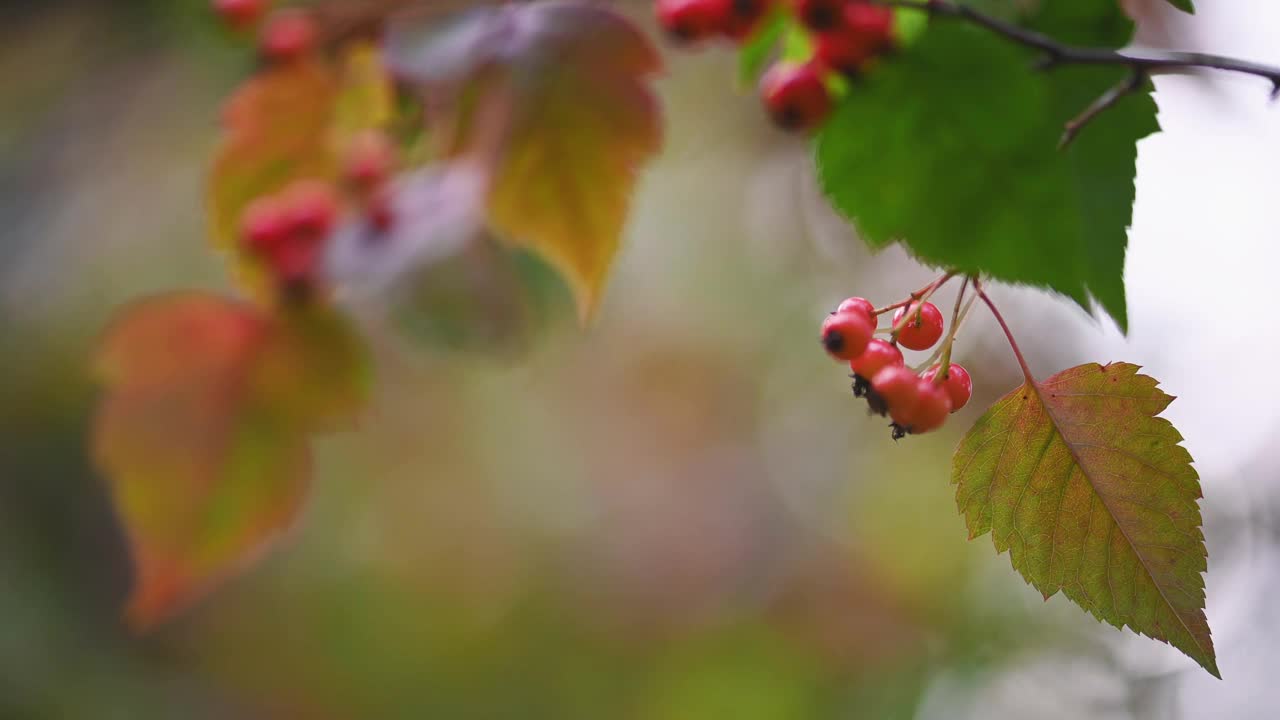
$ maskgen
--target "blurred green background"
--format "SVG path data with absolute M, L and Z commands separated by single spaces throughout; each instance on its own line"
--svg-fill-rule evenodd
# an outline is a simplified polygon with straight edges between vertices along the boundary
M 1275 617 L 1261 602 L 1276 583 L 1274 490 L 1244 496 L 1215 486 L 1216 473 L 1266 474 L 1278 464 L 1274 448 L 1236 448 L 1234 467 L 1204 467 L 1211 562 L 1209 614 L 1227 682 L 1212 681 L 1174 651 L 1098 624 L 1058 596 L 1045 603 L 982 538 L 969 543 L 948 482 L 950 450 L 981 409 L 1020 380 L 985 315 L 962 332 L 957 356 L 976 376 L 975 402 L 939 433 L 895 443 L 851 395 L 843 369 L 825 358 L 814 338 L 821 315 L 848 293 L 893 302 L 931 275 L 895 250 L 872 257 L 817 197 L 803 143 L 770 130 L 749 90 L 735 89 L 732 53 L 673 54 L 660 90 L 668 113 L 668 147 L 644 176 L 620 262 L 595 328 L 579 332 L 562 292 L 546 292 L 547 316 L 528 347 L 448 353 L 411 335 L 371 325 L 379 376 L 375 401 L 360 431 L 321 439 L 313 493 L 299 526 L 269 557 L 175 621 L 144 637 L 130 636 L 117 619 L 131 573 L 121 534 L 84 446 L 95 393 L 84 372 L 89 348 L 115 306 L 154 291 L 190 287 L 229 289 L 221 261 L 203 240 L 202 176 L 217 138 L 218 103 L 249 69 L 251 52 L 213 24 L 203 0 L 5 2 L 0 9 L 0 718 L 608 718 L 646 720 L 829 718 L 1112 718 L 1277 717 L 1274 692 L 1255 670 L 1277 661 Z M 1036 329 L 1026 340 L 1035 365 L 1052 371 L 1117 348 L 1067 303 L 1006 290 L 1016 322 Z M 626 9 L 648 25 L 647 7 L 634 2 Z M 1203 707 L 1231 708 L 1223 715 L 1190 714 Z M 1158 342 L 1144 359 L 1159 367 Z M 1172 387 L 1179 396 L 1211 389 Z

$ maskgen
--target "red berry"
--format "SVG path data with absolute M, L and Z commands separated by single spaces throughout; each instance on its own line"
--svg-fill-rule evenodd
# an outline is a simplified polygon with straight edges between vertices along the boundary
M 895 416 L 893 420 L 913 434 L 926 433 L 941 427 L 952 410 L 952 403 L 945 389 L 925 378 L 919 378 L 918 383 L 917 401 L 911 410 L 901 418 Z
M 245 30 L 256 24 L 266 9 L 267 4 L 266 0 L 213 0 L 213 9 L 224 23 L 235 30 Z
M 769 9 L 771 4 L 770 0 L 728 0 L 728 11 L 724 23 L 719 30 L 726 36 L 737 41 L 743 40 L 750 36 Z
M 857 375 L 865 379 L 870 380 L 883 369 L 892 366 L 904 366 L 904 359 L 900 350 L 885 340 L 875 338 L 870 341 L 862 354 L 850 362 L 850 368 Z
M 821 340 L 828 353 L 837 359 L 849 361 L 862 355 L 872 338 L 875 327 L 868 318 L 860 313 L 837 313 L 824 318 L 821 331 Z
M 876 324 L 876 317 L 874 305 L 868 300 L 864 298 L 855 296 L 843 300 L 836 309 L 836 313 L 857 311 L 863 313 L 872 321 L 873 325 Z
M 815 37 L 815 59 L 831 70 L 847 75 L 857 75 L 876 52 L 876 44 L 862 36 L 842 28 L 819 33 Z
M 332 228 L 338 212 L 338 200 L 334 189 L 326 182 L 314 180 L 304 180 L 291 185 L 286 191 L 283 199 L 291 232 L 302 236 L 311 241 L 318 241 L 327 235 Z
M 356 187 L 366 191 L 383 182 L 392 173 L 396 160 L 396 150 L 390 138 L 383 132 L 371 130 L 359 134 L 353 139 L 348 147 L 344 163 L 344 175 L 349 182 Z
M 832 109 L 832 100 L 824 78 L 821 65 L 811 62 L 802 64 L 783 61 L 774 65 L 766 72 L 761 81 L 760 89 L 763 100 L 774 122 L 781 128 L 789 130 L 803 130 L 815 127 L 825 119 Z
M 656 11 L 659 23 L 670 37 L 679 43 L 693 43 L 710 37 L 728 26 L 729 14 L 729 0 L 657 0 Z
M 808 29 L 817 32 L 822 32 L 835 28 L 840 22 L 842 18 L 842 7 L 847 0 L 794 0 L 794 13 Z
M 271 197 L 261 197 L 249 204 L 242 214 L 241 227 L 242 238 L 246 245 L 252 252 L 262 254 L 268 253 L 286 238 L 290 230 L 288 217 L 278 200 Z
M 919 377 L 912 371 L 902 366 L 890 366 L 877 373 L 871 381 L 871 388 L 877 393 L 893 419 L 901 424 L 900 417 L 908 417 L 916 405 L 919 392 Z
M 970 375 L 964 367 L 956 363 L 951 363 L 948 367 L 948 372 L 940 384 L 946 392 L 951 402 L 953 412 L 958 411 L 966 405 L 972 394 L 972 380 Z M 922 377 L 933 382 L 941 366 L 933 366 Z
M 930 348 L 941 338 L 943 331 L 943 316 L 933 303 L 926 302 L 922 305 L 915 303 L 908 307 L 898 309 L 893 318 L 893 325 L 896 329 L 905 313 L 909 318 L 899 331 L 898 342 L 903 346 L 912 350 L 924 350 Z
M 863 2 L 847 2 L 844 7 L 841 26 L 849 34 L 860 38 L 872 52 L 880 51 L 891 45 L 893 38 L 894 10 L 890 7 Z
M 272 62 L 286 62 L 294 60 L 310 51 L 315 47 L 318 37 L 318 29 L 314 18 L 308 11 L 294 9 L 285 9 L 273 13 L 264 27 L 259 42 L 259 50 L 263 57 Z
M 395 224 L 395 215 L 391 193 L 388 188 L 384 186 L 373 193 L 368 200 L 365 210 L 367 220 L 377 232 L 384 233 L 390 230 Z

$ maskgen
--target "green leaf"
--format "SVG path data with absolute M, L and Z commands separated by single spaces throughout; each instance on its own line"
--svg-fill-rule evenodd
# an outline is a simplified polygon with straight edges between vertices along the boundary
M 1064 371 L 1042 382 L 1029 381 L 994 404 L 964 437 L 953 458 L 952 481 L 972 539 L 991 532 L 997 552 L 1009 551 L 1012 565 L 1047 598 L 1060 591 L 1098 619 L 1164 641 L 1182 651 L 1216 677 L 1220 677 L 1206 616 L 1203 574 L 1208 564 L 1197 501 L 1202 496 L 1198 477 L 1178 430 L 1158 415 L 1174 400 L 1132 364 L 1115 363 L 1106 365 L 1087 364 Z
M 124 309 L 103 337 L 95 357 L 95 371 L 106 389 L 93 428 L 93 458 L 107 478 L 114 507 L 128 537 L 136 578 L 125 613 L 136 628 L 148 628 L 190 605 L 261 553 L 271 540 L 294 522 L 309 483 L 309 433 L 349 421 L 364 402 L 363 351 L 341 320 L 322 309 L 296 312 L 283 320 L 254 306 L 194 291 L 151 298 Z
M 1195 10 L 1194 9 L 1192 0 L 1168 0 L 1169 3 L 1178 9 L 1189 14 L 1194 14 Z
M 775 6 L 768 16 L 742 45 L 738 55 L 738 83 L 743 88 L 755 89 L 760 76 L 776 55 L 778 44 L 785 30 L 792 24 L 789 14 Z
M 1035 55 L 972 24 L 937 18 L 913 46 L 887 61 L 855 86 L 815 140 L 821 185 L 837 209 L 851 219 L 874 248 L 900 241 L 924 262 L 1054 290 L 1087 307 L 1091 295 L 1124 329 L 1127 323 L 1123 281 L 1124 256 L 1134 194 L 1136 141 L 1157 129 L 1154 104 L 1146 93 L 1128 97 L 1096 119 L 1063 151 L 1056 150 L 1064 124 L 1124 76 L 1117 68 L 1065 66 L 1043 74 L 1029 69 Z M 1029 25 L 1066 42 L 1115 47 L 1127 42 L 1132 26 L 1113 0 L 1084 0 L 1074 3 L 1046 3 Z

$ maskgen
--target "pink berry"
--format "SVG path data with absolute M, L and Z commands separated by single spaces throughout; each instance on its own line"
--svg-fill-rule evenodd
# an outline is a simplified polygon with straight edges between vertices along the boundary
M 836 359 L 850 361 L 862 355 L 872 338 L 875 328 L 871 321 L 862 313 L 836 313 L 824 319 L 821 330 L 821 340 L 828 353 Z
M 867 380 L 874 378 L 876 374 L 886 367 L 904 365 L 904 359 L 900 350 L 885 340 L 875 338 L 870 341 L 863 353 L 850 362 L 850 369 L 857 375 Z
M 965 406 L 972 396 L 972 380 L 970 375 L 964 367 L 956 363 L 951 363 L 948 368 L 948 372 L 940 384 L 946 392 L 952 404 L 952 412 L 958 411 Z M 923 378 L 933 382 L 941 366 L 934 366 L 924 373 Z

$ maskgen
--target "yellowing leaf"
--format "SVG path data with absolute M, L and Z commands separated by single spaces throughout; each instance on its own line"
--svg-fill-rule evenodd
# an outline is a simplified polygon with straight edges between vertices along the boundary
M 137 577 L 125 614 L 132 625 L 145 629 L 187 606 L 261 552 L 269 540 L 292 523 L 303 500 L 309 477 L 308 431 L 350 416 L 362 398 L 349 367 L 351 338 L 342 327 L 319 316 L 288 324 L 249 305 L 202 293 L 182 293 L 144 300 L 123 311 L 104 337 L 95 358 L 95 369 L 106 390 L 93 429 L 93 457 L 107 478 L 116 511 L 128 537 Z
M 619 242 L 637 172 L 661 144 L 660 113 L 648 81 L 660 68 L 660 58 L 643 33 L 624 17 L 599 4 L 570 0 L 474 9 L 451 24 L 431 28 L 424 37 L 405 32 L 393 37 L 391 55 L 402 75 L 431 90 L 475 101 L 461 110 L 459 135 L 470 139 L 470 153 L 493 157 L 493 187 L 488 198 L 489 222 L 507 241 L 539 252 L 566 278 L 574 293 L 583 320 L 594 311 Z
M 335 151 L 342 152 L 351 138 L 363 130 L 384 127 L 391 121 L 394 110 L 394 93 L 391 80 L 383 64 L 379 49 L 372 44 L 363 43 L 354 45 L 347 50 L 341 73 L 340 85 L 341 89 L 336 101 L 333 125 Z
M 1042 382 L 1029 381 L 996 403 L 965 436 L 954 456 L 952 481 L 957 485 L 957 502 L 973 538 L 991 532 L 998 553 L 1008 550 L 1013 566 L 1047 598 L 1060 591 L 1096 617 L 1171 644 L 1219 678 L 1210 631 L 1204 614 L 1206 555 L 1197 500 L 1202 496 L 1197 474 L 1174 426 L 1159 415 L 1173 399 L 1132 364 L 1115 363 L 1104 366 L 1091 364 L 1069 369 Z
M 212 237 L 218 246 L 225 249 L 236 249 L 242 211 L 254 198 L 279 191 L 297 178 L 329 178 L 335 171 L 335 161 L 328 142 L 334 107 L 338 94 L 337 81 L 328 66 L 311 61 L 279 66 L 253 77 L 232 96 L 224 112 L 226 135 L 214 161 L 208 190 Z
M 265 296 L 270 288 L 258 263 L 238 248 L 242 211 L 256 198 L 277 192 L 298 179 L 336 180 L 340 158 L 351 138 L 361 130 L 380 127 L 390 120 L 393 101 L 390 80 L 374 47 L 359 43 L 346 49 L 337 68 L 316 60 L 276 66 L 252 78 L 232 96 L 224 112 L 225 137 L 212 166 L 208 192 L 211 232 L 215 245 L 229 252 L 236 261 L 237 278 L 256 296 Z

